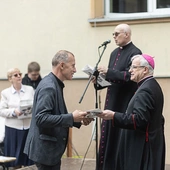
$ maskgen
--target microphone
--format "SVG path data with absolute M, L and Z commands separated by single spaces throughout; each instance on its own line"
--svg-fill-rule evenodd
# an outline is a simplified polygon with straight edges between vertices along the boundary
M 108 40 L 104 42 L 98 47 L 101 48 L 102 46 L 106 46 L 109 42 L 110 44 L 111 40 Z

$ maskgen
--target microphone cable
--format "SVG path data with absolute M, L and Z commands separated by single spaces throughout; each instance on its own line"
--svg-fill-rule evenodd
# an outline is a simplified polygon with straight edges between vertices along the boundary
M 96 130 L 96 127 L 94 129 L 91 137 L 90 142 L 86 151 L 81 165 L 80 170 L 82 170 L 85 160 L 87 154 L 91 145 L 93 139 L 93 137 Z M 97 119 L 97 118 L 96 118 Z M 96 121 L 97 121 L 97 120 Z M 97 156 L 97 155 L 96 156 Z
M 75 155 L 79 158 L 81 158 L 74 146 L 72 142 L 72 148 L 75 153 Z
M 72 141 L 70 135 L 68 141 L 71 141 L 70 144 L 71 144 L 71 148 L 74 151 L 75 155 L 74 156 L 77 156 L 78 158 L 82 158 L 80 156 L 78 153 Z M 73 156 L 72 157 L 73 157 Z

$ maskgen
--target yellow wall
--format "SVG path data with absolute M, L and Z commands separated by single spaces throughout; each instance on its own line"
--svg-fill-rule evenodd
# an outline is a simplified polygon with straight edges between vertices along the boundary
M 40 63 L 42 76 L 46 75 L 51 69 L 51 59 L 58 50 L 65 49 L 72 51 L 75 55 L 76 59 L 77 73 L 74 77 L 88 77 L 80 70 L 87 64 L 95 66 L 99 56 L 98 51 L 98 46 L 106 40 L 111 39 L 112 41 L 108 46 L 103 56 L 100 64 L 107 65 L 110 53 L 116 46 L 112 36 L 114 26 L 93 27 L 89 24 L 88 20 L 91 16 L 92 10 L 97 1 L 89 0 L 81 1 L 83 0 L 64 0 L 60 1 L 56 0 L 51 0 L 47 2 L 46 0 L 14 0 L 0 0 L 0 20 L 1 24 L 0 31 L 0 58 L 2 62 L 1 67 L 0 78 L 6 78 L 6 73 L 9 68 L 14 67 L 19 67 L 24 74 L 27 70 L 27 64 L 32 61 L 37 61 Z M 170 68 L 168 64 L 170 63 L 170 57 L 167 55 L 170 54 L 169 42 L 170 32 L 169 33 L 170 23 L 155 23 L 131 25 L 132 31 L 132 40 L 144 53 L 148 53 L 155 56 L 156 66 L 155 75 L 160 76 L 170 76 Z M 94 13 L 98 13 L 96 8 Z M 100 4 L 104 2 L 100 0 Z M 101 4 L 100 6 L 97 8 L 101 8 Z
M 22 73 L 26 73 L 27 69 L 27 64 L 32 61 L 36 61 L 40 63 L 42 76 L 44 76 L 51 71 L 51 59 L 59 49 L 65 49 L 69 50 L 75 54 L 77 71 L 74 77 L 81 78 L 87 77 L 81 70 L 87 63 L 93 66 L 97 63 L 99 56 L 98 51 L 98 47 L 103 42 L 111 38 L 111 42 L 104 53 L 101 61 L 99 65 L 108 65 L 109 56 L 111 51 L 116 48 L 112 35 L 115 26 L 92 27 L 88 21 L 93 16 L 99 16 L 103 14 L 103 10 L 97 10 L 102 7 L 103 0 L 98 1 L 96 0 L 51 0 L 1 0 L 0 3 L 0 54 L 1 65 L 0 78 L 6 78 L 6 73 L 9 68 L 14 67 L 18 67 Z M 131 25 L 132 31 L 132 40 L 143 52 L 155 56 L 156 65 L 155 72 L 155 76 L 162 77 L 162 79 L 158 79 L 164 91 L 165 101 L 164 114 L 166 119 L 165 134 L 166 132 L 167 153 L 166 162 L 170 164 L 170 138 L 168 134 L 169 127 L 168 122 L 170 120 L 169 111 L 170 92 L 168 86 L 170 79 L 165 77 L 170 77 L 170 56 L 169 40 L 170 34 L 170 23 L 167 21 L 163 23 L 155 23 L 139 24 L 141 23 Z M 81 104 L 78 103 L 87 83 L 87 80 L 74 80 L 71 82 L 66 82 L 65 95 L 69 110 L 72 111 L 79 108 L 83 110 L 90 109 L 95 107 L 95 95 L 93 87 L 89 87 Z M 92 130 L 91 126 L 81 128 L 81 130 L 73 129 L 73 143 L 80 155 L 84 155 L 90 139 Z M 93 140 L 88 156 L 93 158 L 95 154 L 95 143 Z M 5 81 L 0 81 L 0 91 L 8 85 L 10 84 Z M 103 109 L 104 97 L 105 91 L 101 91 Z M 95 4 L 97 4 L 100 2 L 98 8 L 95 8 Z
M 88 82 L 88 80 L 73 80 L 71 81 L 66 81 L 65 83 L 64 94 L 68 110 L 70 112 L 74 111 L 75 109 L 86 110 L 92 109 L 95 108 L 95 91 L 92 84 L 90 84 L 87 90 L 81 103 L 79 103 L 79 102 L 86 87 Z M 76 150 L 80 157 L 84 156 L 90 142 L 92 135 L 93 127 L 93 123 L 88 126 L 83 126 L 79 129 L 74 128 L 73 127 L 72 132 L 73 156 L 77 156 L 76 152 L 74 151 Z M 157 79 L 161 86 L 164 94 L 164 107 L 163 114 L 165 117 L 165 129 L 166 147 L 167 151 L 166 152 L 166 164 L 170 164 L 170 136 L 169 132 L 170 126 L 168 122 L 170 121 L 170 115 L 169 113 L 170 107 L 169 103 L 170 99 L 170 93 L 169 89 L 170 79 Z M 87 158 L 95 158 L 96 149 L 95 151 L 96 144 L 95 140 L 92 140 L 92 142 L 90 146 L 90 148 L 87 154 Z M 104 105 L 105 95 L 106 91 L 105 89 L 99 92 L 98 94 L 98 98 L 100 95 L 101 99 L 101 104 L 98 100 L 99 108 L 103 109 Z M 10 85 L 8 81 L 0 81 L 0 91 Z

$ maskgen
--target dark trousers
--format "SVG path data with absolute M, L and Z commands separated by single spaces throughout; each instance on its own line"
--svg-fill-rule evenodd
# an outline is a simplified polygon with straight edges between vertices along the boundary
M 37 165 L 38 170 L 60 170 L 61 162 L 61 160 L 57 165 L 51 166 L 46 165 L 38 163 L 35 163 L 36 167 Z
M 4 142 L 3 142 L 1 143 L 0 144 L 0 156 L 4 156 Z

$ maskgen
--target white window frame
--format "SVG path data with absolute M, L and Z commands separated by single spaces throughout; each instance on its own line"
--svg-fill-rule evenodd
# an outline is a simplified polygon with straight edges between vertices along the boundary
M 168 8 L 156 9 L 156 0 L 147 0 L 147 2 L 148 12 L 136 13 L 110 13 L 109 8 L 110 10 L 110 0 L 105 0 L 105 18 L 116 18 L 116 20 L 121 19 L 132 19 L 130 18 L 134 19 L 147 18 L 154 18 L 170 16 L 170 8 Z

